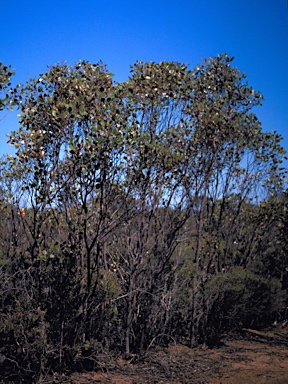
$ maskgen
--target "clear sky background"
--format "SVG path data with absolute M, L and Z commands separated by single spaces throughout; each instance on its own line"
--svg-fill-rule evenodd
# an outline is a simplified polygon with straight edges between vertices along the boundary
M 262 107 L 258 108 L 254 111 L 260 120 L 265 131 L 276 131 L 283 136 L 282 144 L 288 153 L 288 0 L 149 0 L 142 1 L 136 0 L 77 0 L 23 1 L 2 1 L 1 10 L 0 61 L 11 66 L 17 71 L 13 83 L 23 82 L 46 71 L 47 67 L 64 61 L 71 65 L 80 60 L 86 60 L 97 64 L 101 59 L 115 76 L 116 82 L 128 79 L 130 67 L 136 60 L 147 61 L 175 61 L 187 63 L 192 67 L 201 62 L 202 58 L 210 57 L 224 52 L 235 57 L 233 64 L 246 74 L 249 85 L 263 94 L 265 99 Z M 5 135 L 18 127 L 17 112 L 10 112 L 0 123 L 0 156 L 4 153 L 13 153 L 13 148 L 9 146 Z

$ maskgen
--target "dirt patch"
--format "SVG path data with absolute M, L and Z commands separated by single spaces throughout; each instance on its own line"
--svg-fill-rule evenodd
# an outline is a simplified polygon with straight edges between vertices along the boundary
M 288 384 L 288 347 L 267 345 L 254 341 L 229 341 L 225 343 L 225 347 L 218 352 L 212 354 L 219 355 L 222 361 L 218 374 L 214 371 L 208 383 L 225 384 L 263 383 L 275 384 L 274 383 Z
M 172 345 L 165 349 L 164 348 L 149 352 L 145 357 L 132 356 L 128 361 L 121 359 L 114 360 L 106 356 L 100 356 L 97 362 L 98 370 L 92 373 L 73 374 L 69 377 L 54 377 L 54 383 L 86 384 L 91 383 L 116 384 L 140 384 L 144 383 L 155 384 L 181 384 L 185 383 L 206 384 L 288 384 L 288 342 L 287 331 L 281 331 L 259 332 L 251 330 L 245 330 L 243 338 L 236 340 L 225 340 L 224 345 L 216 349 L 199 348 L 193 349 L 180 345 Z

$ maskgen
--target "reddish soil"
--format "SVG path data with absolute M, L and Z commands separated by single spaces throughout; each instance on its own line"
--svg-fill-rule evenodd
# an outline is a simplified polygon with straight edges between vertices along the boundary
M 170 384 L 192 384 L 247 384 L 288 384 L 288 329 L 279 328 L 269 332 L 261 332 L 250 330 L 245 330 L 243 339 L 234 340 L 224 340 L 224 344 L 219 348 L 211 349 L 203 348 L 193 349 L 180 345 L 174 345 L 148 352 L 145 357 L 139 358 L 135 356 L 129 361 L 121 359 L 114 360 L 106 355 L 100 356 L 95 366 L 99 368 L 96 372 L 90 373 L 74 374 L 69 377 L 54 377 L 54 383 L 87 384 L 97 383 L 110 384 L 159 384 L 163 383 Z

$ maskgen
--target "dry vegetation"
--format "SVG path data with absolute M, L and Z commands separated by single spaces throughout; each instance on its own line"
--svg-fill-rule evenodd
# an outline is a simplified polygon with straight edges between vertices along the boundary
M 285 377 L 287 339 L 282 329 L 272 334 L 243 331 L 243 327 L 264 330 L 275 321 L 282 322 L 288 318 L 288 197 L 286 169 L 281 166 L 285 154 L 280 135 L 263 131 L 253 109 L 262 104 L 262 95 L 249 86 L 243 73 L 231 65 L 233 58 L 224 54 L 204 61 L 191 70 L 184 64 L 172 62 L 148 63 L 136 62 L 127 81 L 117 84 L 103 63 L 93 64 L 83 61 L 72 67 L 61 64 L 11 90 L 9 81 L 12 71 L 0 62 L 0 109 L 15 107 L 20 112 L 19 128 L 9 135 L 9 143 L 15 147 L 15 155 L 0 159 L 0 371 L 3 384 L 102 383 L 186 383 L 271 382 Z M 244 339 L 227 340 L 227 335 L 242 334 Z
M 55 374 L 53 380 L 47 378 L 47 383 L 78 384 L 98 383 L 109 384 L 163 383 L 176 384 L 185 383 L 206 384 L 265 384 L 288 384 L 288 328 L 281 328 L 280 326 L 269 331 L 261 332 L 253 330 L 243 330 L 241 337 L 230 339 L 225 339 L 221 347 L 212 349 L 202 348 L 191 349 L 182 345 L 171 345 L 167 348 L 159 348 L 149 352 L 144 357 L 133 356 L 128 360 L 105 355 L 99 356 L 99 360 L 95 364 L 95 371 L 87 373 L 74 373 L 68 377 Z

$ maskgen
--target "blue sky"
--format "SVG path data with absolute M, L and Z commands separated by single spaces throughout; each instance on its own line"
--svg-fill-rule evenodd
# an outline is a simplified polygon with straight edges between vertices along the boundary
M 288 19 L 287 0 L 243 0 L 239 1 L 227 0 L 176 0 L 147 0 L 143 1 L 121 0 L 99 1 L 95 0 L 47 1 L 22 1 L 16 0 L 2 2 L 1 10 L 0 62 L 11 65 L 16 71 L 14 82 L 23 82 L 44 72 L 48 66 L 65 60 L 69 65 L 80 60 L 87 60 L 97 64 L 101 59 L 119 82 L 128 78 L 130 66 L 137 60 L 146 61 L 175 61 L 184 62 L 194 67 L 204 58 L 217 55 L 224 52 L 235 57 L 234 65 L 247 74 L 248 83 L 256 90 L 260 90 L 265 99 L 262 107 L 254 110 L 266 131 L 276 131 L 284 137 L 282 144 L 288 152 Z M 0 121 L 0 155 L 14 151 L 7 143 L 6 134 L 18 127 L 16 113 L 12 112 Z

